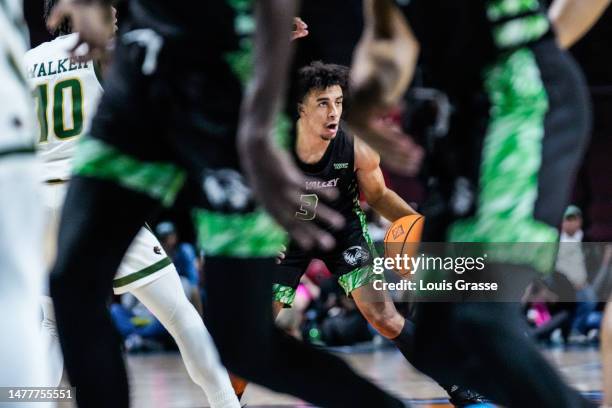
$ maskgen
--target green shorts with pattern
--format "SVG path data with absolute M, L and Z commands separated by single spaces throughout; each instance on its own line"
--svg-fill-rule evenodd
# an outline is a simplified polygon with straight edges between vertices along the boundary
M 274 276 L 273 299 L 289 306 L 294 302 L 296 291 L 304 274 L 308 272 L 308 276 L 327 275 L 326 267 L 338 280 L 339 284 L 348 296 L 355 290 L 373 281 L 383 279 L 382 275 L 374 273 L 372 262 L 376 254 L 365 224 L 365 218 L 359 217 L 359 222 L 348 226 L 341 234 L 336 234 L 337 245 L 335 250 L 325 253 L 318 251 L 305 251 L 298 247 L 296 243 L 291 242 L 280 265 L 275 268 Z M 319 261 L 312 262 L 315 259 Z

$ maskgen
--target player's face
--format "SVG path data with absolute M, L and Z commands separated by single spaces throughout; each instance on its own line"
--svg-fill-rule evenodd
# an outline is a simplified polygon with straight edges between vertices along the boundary
M 565 218 L 564 219 L 562 225 L 562 230 L 566 233 L 570 235 L 574 235 L 578 230 L 582 228 L 582 218 L 578 216 L 570 216 Z
M 317 134 L 324 140 L 331 140 L 336 136 L 343 108 L 343 93 L 342 88 L 338 85 L 334 85 L 324 89 L 315 89 L 310 91 L 306 96 L 302 104 L 300 104 L 300 119 L 304 127 L 310 132 Z

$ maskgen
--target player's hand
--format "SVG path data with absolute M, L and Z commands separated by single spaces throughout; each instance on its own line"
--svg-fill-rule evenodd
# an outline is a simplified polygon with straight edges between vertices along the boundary
M 398 170 L 403 174 L 411 175 L 419 164 L 419 158 L 422 154 L 409 139 L 387 127 L 380 118 L 399 103 L 412 77 L 418 56 L 418 44 L 400 11 L 389 0 L 370 0 L 365 2 L 365 25 L 364 32 L 354 54 L 350 76 L 352 98 L 346 119 L 353 132 L 358 135 L 372 147 L 380 153 L 381 159 L 387 166 Z
M 306 37 L 309 33 L 308 28 L 307 30 L 308 26 L 300 17 L 294 17 L 293 24 L 293 30 L 291 34 L 291 41 L 301 38 Z
M 304 222 L 295 217 L 295 213 L 301 206 L 301 194 L 306 194 L 305 187 L 307 179 L 294 164 L 287 153 L 281 150 L 271 142 L 267 136 L 250 137 L 245 135 L 250 132 L 258 132 L 246 121 L 241 121 L 240 128 L 238 132 L 238 148 L 242 165 L 255 195 L 266 210 L 290 235 L 302 248 L 307 249 L 318 247 L 324 250 L 332 249 L 336 242 L 331 234 L 312 222 Z M 316 211 L 318 220 L 334 228 L 341 228 L 345 222 L 342 216 L 319 201 Z M 325 199 L 332 200 L 337 196 L 337 191 L 329 189 L 316 193 Z
M 287 248 L 283 245 L 279 251 L 277 255 L 276 262 L 276 264 L 280 264 L 285 258 L 286 256 L 286 252 Z
M 114 20 L 112 11 L 110 6 L 100 1 L 70 0 L 60 0 L 53 9 L 49 18 L 48 23 L 49 28 L 54 29 L 66 18 L 70 20 L 72 26 L 73 32 L 78 33 L 78 41 L 70 51 L 72 57 L 78 61 L 86 61 L 92 59 L 104 59 L 106 52 L 107 46 L 114 33 Z M 85 53 L 76 53 L 82 44 L 86 44 L 88 48 Z
M 391 123 L 382 116 L 374 116 L 365 121 L 353 122 L 349 124 L 351 130 L 370 146 L 380 154 L 381 161 L 387 169 L 398 175 L 413 176 L 417 174 L 421 167 L 425 155 L 424 150 L 421 146 L 414 142 L 412 138 L 400 130 L 397 125 Z

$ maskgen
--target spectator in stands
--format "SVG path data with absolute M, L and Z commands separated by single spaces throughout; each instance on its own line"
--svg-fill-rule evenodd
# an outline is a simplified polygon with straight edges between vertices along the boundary
M 573 323 L 573 329 L 580 334 L 586 334 L 590 328 L 588 323 L 592 313 L 596 310 L 597 305 L 595 292 L 592 287 L 588 282 L 588 275 L 582 243 L 584 235 L 582 228 L 582 211 L 576 205 L 570 205 L 565 212 L 561 230 L 560 243 L 559 251 L 556 266 L 557 271 L 565 275 L 572 284 L 576 292 L 576 298 L 577 306 L 575 316 Z
M 170 342 L 170 336 L 163 326 L 147 308 L 129 293 L 120 296 L 120 302 L 111 304 L 110 310 L 112 319 L 117 329 L 124 340 L 124 346 L 128 352 L 161 349 L 165 343 Z

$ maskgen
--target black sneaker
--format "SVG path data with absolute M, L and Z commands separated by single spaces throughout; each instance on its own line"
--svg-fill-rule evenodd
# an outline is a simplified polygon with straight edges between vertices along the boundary
M 467 389 L 463 389 L 456 385 L 453 385 L 449 388 L 445 388 L 449 396 L 449 402 L 458 408 L 467 407 L 472 405 L 483 404 L 488 403 L 487 399 L 482 396 L 474 391 Z

